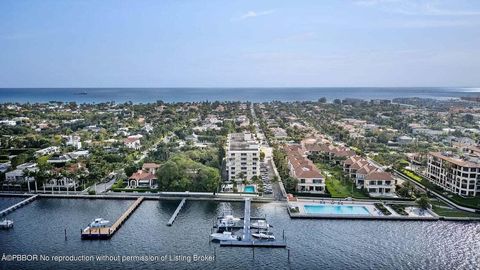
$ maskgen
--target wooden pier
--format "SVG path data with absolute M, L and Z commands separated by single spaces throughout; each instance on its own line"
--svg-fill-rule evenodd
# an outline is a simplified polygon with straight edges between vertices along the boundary
M 183 198 L 182 200 L 175 211 L 172 216 L 169 220 L 167 224 L 167 226 L 172 226 L 172 225 L 180 211 L 183 207 L 186 201 L 186 198 Z
M 28 204 L 34 200 L 38 197 L 38 195 L 34 195 L 16 204 L 5 209 L 0 212 L 0 216 L 4 216 L 12 212 L 21 207 Z
M 113 225 L 109 227 L 89 228 L 84 229 L 81 234 L 82 239 L 108 239 L 114 235 L 115 233 L 138 207 L 143 201 L 145 197 L 139 197 L 120 217 Z

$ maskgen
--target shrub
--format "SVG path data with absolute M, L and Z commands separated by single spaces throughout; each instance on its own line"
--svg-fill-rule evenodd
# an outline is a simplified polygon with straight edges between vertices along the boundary
M 391 215 L 391 212 L 381 203 L 376 203 L 373 205 L 383 213 L 383 214 L 389 216 L 387 215 Z

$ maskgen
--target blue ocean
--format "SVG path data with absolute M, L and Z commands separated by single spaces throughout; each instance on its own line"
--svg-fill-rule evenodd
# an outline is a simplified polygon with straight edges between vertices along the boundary
M 211 101 L 246 101 L 257 102 L 280 101 L 307 101 L 316 100 L 323 97 L 330 101 L 336 99 L 355 98 L 368 100 L 373 99 L 391 99 L 401 97 L 414 97 L 440 99 L 458 98 L 464 96 L 479 96 L 480 88 L 447 88 L 437 87 L 433 88 L 415 87 L 404 88 L 384 87 L 370 88 L 366 87 L 358 88 L 339 88 L 324 88 L 0 88 L 0 103 L 10 102 L 29 103 L 56 101 L 84 103 L 97 103 L 113 101 L 117 103 L 129 102 L 138 103 L 149 103 L 161 100 L 165 102 L 188 102 Z

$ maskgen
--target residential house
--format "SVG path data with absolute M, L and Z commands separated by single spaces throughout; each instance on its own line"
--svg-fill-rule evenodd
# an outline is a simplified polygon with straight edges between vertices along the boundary
M 25 164 L 18 165 L 15 170 L 10 171 L 5 173 L 5 181 L 7 182 L 20 184 L 22 183 L 31 182 L 35 181 L 35 177 L 26 175 L 26 172 L 34 172 L 38 171 L 38 168 L 36 163 L 23 163 Z
M 155 175 L 158 168 L 160 168 L 161 165 L 156 163 L 144 163 L 142 167 L 143 172 L 144 171 Z
M 138 150 L 141 148 L 141 144 L 140 139 L 133 137 L 129 137 L 124 140 L 124 145 L 128 148 Z
M 156 175 L 148 171 L 140 170 L 139 170 L 131 175 L 128 180 L 128 184 L 127 188 L 156 188 L 156 184 L 157 180 Z

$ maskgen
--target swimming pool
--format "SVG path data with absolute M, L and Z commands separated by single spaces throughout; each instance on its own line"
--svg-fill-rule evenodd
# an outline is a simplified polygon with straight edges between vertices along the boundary
M 371 215 L 367 209 L 367 208 L 363 206 L 341 205 L 304 205 L 305 212 L 308 214 L 321 214 L 344 215 Z
M 255 191 L 255 187 L 251 185 L 247 185 L 246 187 L 245 185 L 244 192 L 250 193 L 254 193 Z

